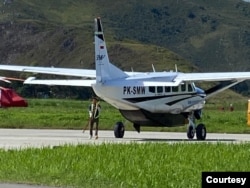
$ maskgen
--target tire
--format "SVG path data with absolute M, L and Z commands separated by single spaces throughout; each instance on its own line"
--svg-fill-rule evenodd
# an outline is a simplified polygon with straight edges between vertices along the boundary
M 199 124 L 196 129 L 196 134 L 197 140 L 205 140 L 206 138 L 206 128 L 204 124 Z
M 188 139 L 193 139 L 195 134 L 193 126 L 189 126 L 187 131 L 187 135 Z
M 125 132 L 125 128 L 122 122 L 117 122 L 114 127 L 114 134 L 116 138 L 123 138 Z

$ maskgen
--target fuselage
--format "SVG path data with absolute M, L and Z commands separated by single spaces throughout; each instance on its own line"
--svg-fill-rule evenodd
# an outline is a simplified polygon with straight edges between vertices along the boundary
M 190 82 L 183 83 L 177 86 L 167 86 L 167 84 L 162 85 L 149 85 L 145 86 L 139 81 L 130 80 L 124 81 L 118 80 L 116 81 L 110 81 L 105 83 L 93 85 L 93 89 L 97 95 L 112 105 L 116 108 L 120 110 L 124 117 L 131 121 L 135 123 L 142 124 L 148 123 L 146 119 L 152 120 L 153 114 L 157 114 L 162 116 L 166 114 L 179 115 L 179 114 L 188 113 L 192 111 L 200 110 L 204 107 L 205 103 L 205 95 L 204 91 L 196 87 L 195 87 L 194 83 Z M 149 124 L 151 124 L 156 121 L 154 121 Z
M 143 109 L 149 111 L 153 113 L 167 113 L 178 114 L 184 112 L 188 112 L 199 109 L 203 108 L 205 103 L 205 95 L 204 91 L 198 88 L 192 83 L 184 83 L 178 86 L 144 86 L 138 82 L 132 81 L 122 82 L 116 81 L 112 81 L 101 84 L 96 84 L 92 86 L 96 94 L 112 105 L 118 109 L 123 110 L 134 110 Z

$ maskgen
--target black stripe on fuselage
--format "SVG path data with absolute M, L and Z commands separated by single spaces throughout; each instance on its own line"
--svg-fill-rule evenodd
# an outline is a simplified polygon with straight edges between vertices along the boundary
M 189 95 L 189 96 L 184 98 L 175 100 L 165 104 L 170 105 L 172 105 L 180 101 L 185 100 L 189 98 L 191 98 L 198 95 L 194 94 L 187 93 L 189 94 L 185 93 L 187 94 L 171 95 L 159 96 L 145 97 L 129 98 L 123 98 L 123 99 L 128 101 L 132 103 L 135 103 L 147 101 L 155 100 L 163 98 L 176 96 L 185 95 Z

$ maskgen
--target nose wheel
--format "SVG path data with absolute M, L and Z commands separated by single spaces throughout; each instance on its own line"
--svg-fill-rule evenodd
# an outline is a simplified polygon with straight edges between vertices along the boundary
M 205 140 L 206 138 L 206 128 L 204 124 L 198 124 L 196 127 L 195 122 L 195 118 L 194 113 L 191 113 L 188 117 L 189 125 L 188 123 L 187 131 L 187 135 L 188 139 L 193 139 L 196 133 L 196 136 L 197 140 Z
M 195 134 L 195 130 L 193 126 L 189 126 L 187 131 L 187 135 L 188 139 L 193 139 Z

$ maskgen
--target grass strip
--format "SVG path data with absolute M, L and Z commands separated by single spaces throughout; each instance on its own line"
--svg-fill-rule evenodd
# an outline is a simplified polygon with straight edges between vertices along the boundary
M 83 145 L 73 146 L 67 145 L 60 147 L 48 148 L 0 151 L 0 181 L 5 182 L 14 182 L 67 187 L 193 187 L 201 187 L 201 171 L 250 171 L 249 157 L 250 147 L 249 143 L 236 144 L 224 143 L 217 143 L 213 144 L 205 143 L 175 143 L 171 144 L 159 143 L 152 143 L 140 144 L 136 143 L 126 144 L 110 144 L 106 143 L 99 145 Z
M 0 110 L 0 115 L 1 119 L 0 124 L 0 128 L 35 128 L 44 129 L 42 128 L 51 129 L 82 129 L 87 123 L 89 118 L 88 109 L 89 101 L 54 99 L 28 99 L 29 107 L 25 108 L 9 108 Z M 207 128 L 207 132 L 228 133 L 250 133 L 250 128 L 247 124 L 247 103 L 238 102 L 234 104 L 235 109 L 232 113 L 228 108 L 224 111 L 222 111 L 218 108 L 218 104 L 214 105 L 207 105 L 203 111 L 203 115 L 201 120 L 197 121 L 197 125 L 199 122 L 205 124 Z M 119 121 L 125 122 L 126 130 L 134 130 L 132 123 L 124 119 L 118 110 L 103 101 L 101 102 L 102 110 L 100 120 L 100 130 L 113 130 L 115 123 Z M 186 126 L 181 126 L 179 127 L 141 127 L 141 131 L 157 131 L 180 132 L 186 132 Z

